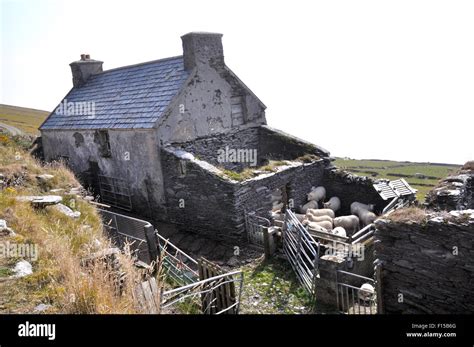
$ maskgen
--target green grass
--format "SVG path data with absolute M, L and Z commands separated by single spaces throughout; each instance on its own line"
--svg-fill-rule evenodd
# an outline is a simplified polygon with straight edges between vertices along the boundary
M 246 314 L 281 314 L 308 313 L 312 311 L 313 305 L 310 297 L 306 291 L 300 286 L 298 281 L 295 276 L 293 271 L 287 262 L 274 258 L 269 261 L 261 261 L 255 264 L 244 266 L 242 269 L 244 273 L 244 286 L 242 296 L 241 313 Z
M 0 123 L 4 123 L 15 127 L 31 135 L 35 135 L 39 134 L 38 128 L 46 118 L 50 112 L 39 110 L 26 108 L 0 104 Z
M 337 158 L 334 163 L 338 167 L 362 176 L 368 176 L 376 178 L 384 178 L 392 180 L 401 178 L 395 175 L 405 175 L 408 177 L 403 177 L 412 187 L 418 190 L 417 198 L 421 201 L 424 201 L 426 194 L 443 178 L 459 170 L 460 165 L 422 163 L 403 162 L 384 160 L 361 160 Z M 421 178 L 414 175 L 421 174 L 428 178 Z

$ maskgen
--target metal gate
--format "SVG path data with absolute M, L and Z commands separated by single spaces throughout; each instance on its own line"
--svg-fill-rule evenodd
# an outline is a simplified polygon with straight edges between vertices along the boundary
M 158 254 L 156 234 L 153 227 L 149 222 L 139 219 L 124 215 L 111 212 L 106 210 L 98 209 L 102 218 L 104 228 L 108 236 L 112 241 L 115 246 L 122 250 L 128 243 L 131 253 L 141 261 L 148 264 L 155 260 Z
M 315 296 L 315 281 L 319 276 L 318 264 L 319 262 L 319 245 L 299 221 L 291 210 L 286 210 L 285 215 L 285 224 L 283 234 L 283 249 L 289 261 L 299 280 L 303 286 L 311 295 Z
M 119 208 L 127 211 L 131 211 L 132 207 L 131 196 L 129 186 L 125 180 L 109 176 L 98 175 L 101 200 L 105 203 L 117 208 Z
M 256 215 L 255 212 L 248 212 L 250 213 L 245 212 L 245 222 L 248 242 L 261 248 L 264 248 L 265 244 L 265 240 L 264 229 L 271 227 L 271 223 L 268 219 Z
M 338 312 L 345 314 L 377 314 L 377 301 L 376 284 L 374 279 L 341 270 L 336 270 L 336 291 Z

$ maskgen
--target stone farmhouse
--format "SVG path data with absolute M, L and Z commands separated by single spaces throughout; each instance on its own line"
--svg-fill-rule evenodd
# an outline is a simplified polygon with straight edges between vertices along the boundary
M 338 195 L 343 202 L 340 213 L 348 213 L 351 202 L 375 203 L 380 212 L 385 203 L 373 188 L 371 180 L 340 173 L 332 166 L 329 152 L 322 148 L 267 126 L 264 104 L 237 76 L 225 63 L 221 34 L 194 32 L 182 36 L 183 55 L 104 71 L 101 62 L 83 54 L 80 60 L 70 64 L 73 78 L 73 87 L 40 127 L 45 158 L 49 161 L 60 159 L 65 160 L 85 186 L 93 190 L 105 203 L 155 221 L 162 221 L 175 224 L 178 229 L 199 233 L 217 239 L 242 240 L 245 236 L 245 217 L 248 212 L 270 219 L 275 204 L 271 197 L 277 190 L 281 196 L 281 208 L 300 206 L 306 202 L 306 195 L 312 186 L 324 185 L 329 196 Z

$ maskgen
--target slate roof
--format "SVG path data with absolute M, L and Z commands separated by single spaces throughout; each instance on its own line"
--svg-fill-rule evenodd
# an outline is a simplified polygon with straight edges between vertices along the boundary
M 94 102 L 95 111 L 93 115 L 71 115 L 57 112 L 57 107 L 41 126 L 40 130 L 57 129 L 123 129 L 152 128 L 170 103 L 173 98 L 181 89 L 189 74 L 184 70 L 183 57 L 179 56 L 105 71 L 99 74 L 91 76 L 83 86 L 73 88 L 63 100 L 63 105 L 74 102 L 76 106 L 78 102 Z

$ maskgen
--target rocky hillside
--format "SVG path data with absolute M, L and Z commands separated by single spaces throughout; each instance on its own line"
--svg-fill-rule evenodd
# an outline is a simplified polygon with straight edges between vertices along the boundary
M 86 194 L 72 173 L 61 163 L 42 165 L 31 156 L 25 148 L 28 144 L 26 140 L 0 133 L 0 313 L 30 313 L 34 312 L 61 313 L 132 313 L 141 312 L 133 291 L 141 277 L 129 256 L 117 253 L 115 261 L 120 265 L 120 276 L 126 273 L 126 281 L 120 282 L 120 294 L 117 294 L 117 268 L 113 269 L 97 255 L 108 251 L 112 247 L 104 236 L 101 221 L 96 208 L 85 199 Z M 84 261 L 93 258 L 102 261 Z

